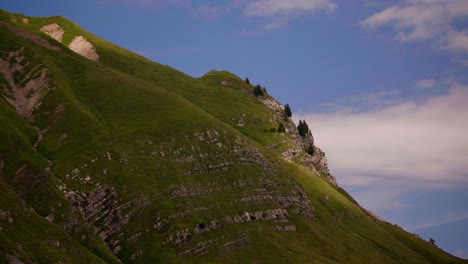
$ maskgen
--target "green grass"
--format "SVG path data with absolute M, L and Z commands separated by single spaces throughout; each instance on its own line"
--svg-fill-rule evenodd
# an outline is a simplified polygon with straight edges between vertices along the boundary
M 25 61 L 48 68 L 54 90 L 48 93 L 34 114 L 36 118 L 31 124 L 20 117 L 4 98 L 0 97 L 0 161 L 5 161 L 0 182 L 3 211 L 18 208 L 28 213 L 17 214 L 17 222 L 0 235 L 0 247 L 3 252 L 20 256 L 23 261 L 41 263 L 58 261 L 73 263 L 94 261 L 152 263 L 330 263 L 466 263 L 393 226 L 371 218 L 345 191 L 328 183 L 321 177 L 310 172 L 298 162 L 286 162 L 280 152 L 294 143 L 291 135 L 267 132 L 281 122 L 291 125 L 290 120 L 284 120 L 252 94 L 254 86 L 227 71 L 212 71 L 199 78 L 193 78 L 168 66 L 158 64 L 91 34 L 63 17 L 29 17 L 29 24 L 21 23 L 22 15 L 0 11 L 0 19 L 37 34 L 62 47 L 64 51 L 51 51 L 15 35 L 0 24 L 0 51 L 14 51 L 24 48 Z M 105 241 L 100 240 L 58 187 L 65 185 L 72 190 L 88 193 L 98 184 L 115 190 L 123 214 L 131 214 L 129 222 Z M 224 221 L 225 217 L 280 207 L 274 198 L 281 195 L 299 197 L 303 192 L 312 203 L 314 219 L 310 220 L 292 211 L 294 206 L 288 207 L 289 225 L 294 225 L 298 232 L 278 232 L 275 227 L 284 223 L 268 221 L 229 224 Z M 83 35 L 93 43 L 100 56 L 100 63 L 92 62 L 68 50 L 65 46 L 77 35 Z M 41 33 L 38 28 L 51 23 L 59 23 L 66 31 L 61 44 Z M 192 230 L 189 240 L 179 247 L 167 243 L 167 237 L 185 228 Z M 37 186 L 27 179 L 18 179 L 17 170 L 25 164 L 42 177 Z M 206 223 L 216 219 L 221 225 L 219 229 L 196 235 L 192 229 L 199 223 Z M 203 255 L 178 256 L 180 252 L 194 247 L 200 243 L 207 243 L 208 252 Z M 33 126 L 49 129 L 37 148 L 32 147 L 37 138 Z M 273 198 L 255 202 L 246 202 L 241 199 L 260 193 L 270 194 Z M 44 234 L 61 243 L 56 249 L 43 241 Z M 232 248 L 223 245 L 244 237 L 246 243 Z M 107 246 L 117 242 L 121 249 L 115 256 Z M 168 221 L 161 229 L 152 228 L 159 218 Z M 78 228 L 66 228 L 71 219 L 76 219 Z M 23 244 L 24 252 L 19 252 L 13 240 Z M 52 211 L 56 217 L 52 223 L 45 219 Z M 52 114 L 58 105 L 64 105 L 63 112 Z M 51 172 L 45 171 L 49 159 L 53 164 Z M 227 163 L 226 170 L 216 170 L 221 163 Z M 173 194 L 188 189 L 186 197 Z M 74 179 L 70 176 L 77 168 L 80 175 Z M 91 183 L 83 182 L 84 177 L 90 177 Z M 261 98 L 272 99 L 268 94 Z M 18 22 L 11 22 L 14 15 Z

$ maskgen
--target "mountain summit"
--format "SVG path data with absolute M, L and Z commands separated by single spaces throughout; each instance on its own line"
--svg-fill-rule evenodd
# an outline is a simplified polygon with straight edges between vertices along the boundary
M 98 37 L 62 17 L 32 17 L 0 11 L 0 260 L 4 263 L 302 263 L 466 263 L 418 237 L 376 217 L 361 207 L 338 185 L 328 169 L 325 155 L 316 145 L 306 123 L 298 129 L 283 106 L 258 85 L 253 85 L 229 72 L 213 70 L 199 78 L 194 78 L 167 66 L 159 64 Z

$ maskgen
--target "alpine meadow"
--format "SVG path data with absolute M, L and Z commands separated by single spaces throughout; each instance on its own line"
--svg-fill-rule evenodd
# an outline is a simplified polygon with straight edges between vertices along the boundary
M 265 88 L 226 71 L 212 70 L 197 79 L 168 66 L 157 63 L 95 35 L 63 17 L 32 17 L 0 10 L 0 263 L 468 263 L 439 249 L 436 245 L 387 222 L 361 207 L 338 183 L 328 169 L 327 160 L 305 121 L 300 121 L 299 129 L 290 117 L 295 105 L 285 107 L 271 96 Z

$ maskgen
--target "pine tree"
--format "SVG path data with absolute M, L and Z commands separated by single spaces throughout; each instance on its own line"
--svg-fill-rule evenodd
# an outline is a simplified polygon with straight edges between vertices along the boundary
M 277 131 L 279 132 L 277 133 L 285 133 L 285 131 L 286 131 L 284 126 L 283 123 L 279 123 Z
M 285 106 L 284 113 L 286 117 L 290 117 L 292 116 L 292 112 L 289 105 L 287 103 Z
M 263 96 L 263 94 L 264 94 L 262 89 L 260 85 L 256 85 L 254 90 L 254 94 L 257 96 Z
M 245 79 L 245 82 L 248 84 L 250 84 L 250 81 L 248 77 Z

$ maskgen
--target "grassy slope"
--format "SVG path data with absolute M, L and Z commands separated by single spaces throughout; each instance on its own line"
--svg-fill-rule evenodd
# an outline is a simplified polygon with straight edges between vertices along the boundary
M 102 64 L 93 63 L 70 52 L 52 52 L 21 40 L 1 28 L 2 37 L 7 37 L 8 41 L 2 42 L 1 50 L 15 50 L 23 45 L 41 55 L 38 59 L 49 68 L 58 88 L 46 97 L 38 112 L 45 112 L 61 101 L 66 105 L 63 115 L 46 135 L 36 152 L 31 146 L 36 134 L 27 123 L 19 119 L 4 101 L 0 104 L 2 123 L 9 125 L 0 127 L 2 143 L 1 152 L 6 163 L 4 171 L 6 182 L 10 182 L 16 170 L 25 162 L 37 168 L 45 168 L 46 158 L 54 161 L 52 179 L 82 189 L 91 188 L 67 179 L 64 175 L 75 168 L 82 167 L 82 174 L 92 176 L 93 180 L 115 187 L 122 201 L 130 201 L 141 196 L 153 201 L 150 206 L 138 212 L 139 216 L 132 219 L 123 231 L 125 239 L 153 224 L 155 214 L 168 216 L 181 210 L 211 204 L 218 204 L 208 211 L 196 212 L 189 218 L 172 222 L 162 230 L 146 233 L 135 243 L 125 243 L 118 257 L 127 262 L 138 249 L 145 253 L 137 260 L 143 263 L 154 260 L 177 262 L 217 262 L 221 259 L 234 264 L 246 259 L 253 263 L 286 262 L 292 263 L 318 261 L 328 263 L 352 262 L 357 263 L 454 263 L 459 261 L 423 241 L 390 225 L 371 218 L 355 204 L 326 182 L 295 163 L 286 163 L 278 153 L 268 150 L 263 146 L 279 140 L 275 134 L 265 133 L 264 128 L 276 127 L 276 120 L 270 121 L 271 111 L 243 90 L 253 88 L 242 84 L 242 80 L 226 72 L 215 72 L 198 79 L 192 78 L 169 67 L 155 63 L 86 32 L 74 24 L 60 17 L 46 18 L 30 18 L 30 23 L 17 25 L 42 35 L 38 30 L 42 25 L 57 22 L 65 28 L 64 45 L 78 33 L 85 36 L 95 44 Z M 268 178 L 282 187 L 269 187 L 273 190 L 287 192 L 297 184 L 309 195 L 315 209 L 313 222 L 291 213 L 291 220 L 297 227 L 298 232 L 276 232 L 270 222 L 225 225 L 219 230 L 193 237 L 191 243 L 232 235 L 248 235 L 250 244 L 225 258 L 214 250 L 201 257 L 177 257 L 178 249 L 160 243 L 167 235 L 200 222 L 242 212 L 273 208 L 271 203 L 251 204 L 223 203 L 219 201 L 234 201 L 245 189 L 211 193 L 194 197 L 171 198 L 169 190 L 176 184 L 216 183 L 227 184 L 248 178 L 253 178 L 252 189 L 262 187 L 262 179 Z M 195 145 L 207 153 L 229 155 L 228 150 L 219 150 L 214 146 L 194 141 L 192 134 L 210 129 L 224 132 L 223 144 L 232 144 L 239 135 L 258 149 L 274 165 L 275 173 L 270 174 L 261 168 L 237 164 L 228 172 L 187 175 L 182 166 L 166 156 L 154 155 L 167 150 L 163 146 L 188 151 L 188 145 Z M 48 223 L 47 229 L 60 241 L 65 240 L 56 226 Z M 245 115 L 247 126 L 240 127 L 235 124 Z M 220 80 L 230 80 L 232 87 L 219 86 Z M 17 235 L 9 233 L 5 239 L 25 240 Z M 51 122 L 45 118 L 37 121 L 38 127 Z M 39 237 L 40 228 L 30 230 L 34 237 Z M 61 143 L 60 138 L 63 132 L 67 132 L 68 138 Z M 12 18 L 9 13 L 0 13 L 4 20 Z M 9 197 L 6 184 L 1 197 Z M 117 158 L 127 158 L 128 164 L 119 163 Z M 106 160 L 105 156 L 108 151 L 113 156 L 113 160 Z M 87 247 L 98 249 L 99 245 L 95 242 Z M 19 203 L 21 199 L 11 194 L 12 199 Z M 2 242 L 5 251 L 12 245 Z M 105 256 L 107 251 L 101 248 L 101 255 Z M 100 173 L 106 167 L 108 174 Z M 91 165 L 90 160 L 99 159 Z M 337 222 L 337 214 L 342 220 Z

